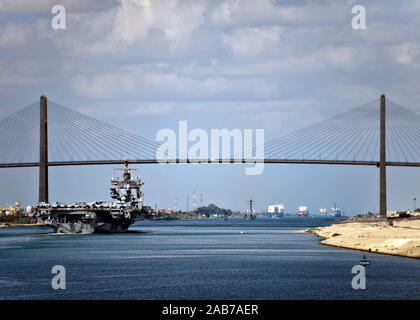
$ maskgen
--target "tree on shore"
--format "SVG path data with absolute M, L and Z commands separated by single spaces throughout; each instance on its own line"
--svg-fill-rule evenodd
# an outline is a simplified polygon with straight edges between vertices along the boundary
M 220 208 L 214 204 L 209 204 L 208 206 L 204 206 L 197 208 L 196 214 L 203 214 L 209 217 L 213 215 L 224 216 L 230 216 L 234 213 L 231 211 L 233 210 Z

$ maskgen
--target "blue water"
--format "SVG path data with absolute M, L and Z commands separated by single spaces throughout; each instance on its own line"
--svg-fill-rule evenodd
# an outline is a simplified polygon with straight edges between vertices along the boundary
M 130 229 L 145 232 L 128 234 L 52 235 L 48 227 L 31 227 L 0 229 L 0 299 L 420 299 L 420 260 L 369 253 L 366 257 L 373 263 L 368 267 L 367 290 L 354 290 L 351 286 L 352 274 L 351 269 L 363 257 L 361 252 L 321 245 L 318 237 L 312 234 L 292 233 L 296 230 L 331 224 L 331 219 L 323 217 L 285 217 L 276 219 L 258 218 L 250 222 L 239 218 L 228 221 L 217 219 L 178 221 L 145 221 L 134 224 Z M 51 286 L 51 268 L 55 265 L 64 265 L 67 281 L 65 290 L 53 290 Z

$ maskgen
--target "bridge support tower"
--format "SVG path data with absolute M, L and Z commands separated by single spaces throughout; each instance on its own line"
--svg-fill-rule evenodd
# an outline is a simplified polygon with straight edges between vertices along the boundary
M 39 171 L 39 202 L 49 202 L 48 187 L 48 127 L 47 104 L 47 97 L 43 95 L 40 98 L 40 148 Z
M 380 218 L 386 218 L 387 212 L 386 186 L 386 101 L 385 96 L 386 95 L 382 94 L 380 100 L 380 165 L 379 163 L 380 170 Z

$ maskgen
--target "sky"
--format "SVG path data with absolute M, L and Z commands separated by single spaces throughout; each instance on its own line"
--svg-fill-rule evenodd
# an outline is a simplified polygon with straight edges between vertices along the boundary
M 420 111 L 419 71 L 420 65 L 420 2 L 416 0 L 397 1 L 304 1 L 234 0 L 230 1 L 198 0 L 59 0 L 0 0 L 0 119 L 36 101 L 42 93 L 51 100 L 100 120 L 154 141 L 158 130 L 168 128 L 177 131 L 178 121 L 187 120 L 189 128 L 216 129 L 265 129 L 265 142 L 376 99 L 384 92 L 392 100 L 416 112 Z M 192 193 L 203 194 L 204 204 L 212 203 L 235 210 L 244 210 L 248 199 L 253 197 L 257 210 L 264 211 L 269 204 L 284 203 L 288 212 L 295 212 L 298 205 L 307 205 L 311 213 L 317 213 L 320 207 L 331 208 L 335 202 L 349 214 L 378 210 L 379 173 L 376 167 L 361 167 L 301 165 L 265 165 L 263 175 L 246 176 L 244 165 L 146 165 L 137 167 L 144 182 L 145 202 L 154 207 L 172 208 L 176 197 L 179 209 L 186 209 L 187 192 L 192 206 Z M 63 202 L 109 200 L 109 181 L 113 174 L 113 166 L 50 168 L 50 200 Z M 18 200 L 29 205 L 37 202 L 38 170 L 29 169 L 0 169 L 0 207 Z M 413 197 L 420 197 L 420 169 L 388 168 L 388 209 L 393 210 L 411 210 Z M 361 4 L 366 8 L 366 29 L 356 30 L 352 29 L 352 7 Z M 61 4 L 66 9 L 66 29 L 52 29 L 52 6 Z

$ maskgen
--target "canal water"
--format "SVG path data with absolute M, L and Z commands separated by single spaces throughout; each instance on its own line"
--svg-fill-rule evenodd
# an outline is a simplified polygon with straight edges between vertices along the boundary
M 351 281 L 355 275 L 351 273 L 352 267 L 358 263 L 363 254 L 357 251 L 321 245 L 318 237 L 312 234 L 293 232 L 302 229 L 331 224 L 333 220 L 323 217 L 284 217 L 275 219 L 259 218 L 251 221 L 235 218 L 228 221 L 221 219 L 210 219 L 175 221 L 143 221 L 132 225 L 130 229 L 139 232 L 123 234 L 59 235 L 51 234 L 49 227 L 28 227 L 0 229 L 0 299 L 420 299 L 420 260 L 369 253 L 367 257 L 372 263 L 367 269 L 366 290 L 352 290 Z M 66 271 L 66 290 L 53 290 L 51 284 L 52 275 L 51 270 L 54 265 L 63 265 Z

